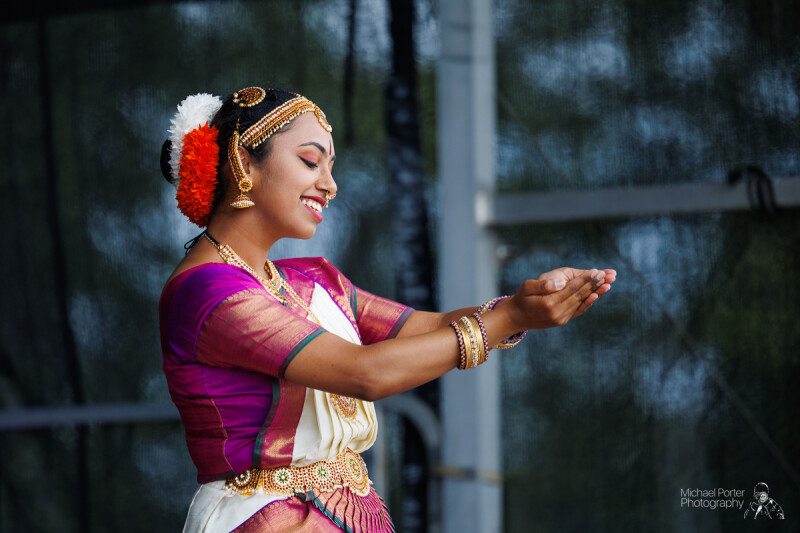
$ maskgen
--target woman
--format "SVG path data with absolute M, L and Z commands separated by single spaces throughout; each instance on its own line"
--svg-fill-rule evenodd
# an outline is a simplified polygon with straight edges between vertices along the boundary
M 322 110 L 304 97 L 280 90 L 251 87 L 232 94 L 224 102 L 207 94 L 188 97 L 179 107 L 162 154 L 162 172 L 177 188 L 178 207 L 195 223 L 206 228 L 166 283 L 159 307 L 164 368 L 171 394 L 185 424 L 187 444 L 201 483 L 190 508 L 185 531 L 389 531 L 393 529 L 385 505 L 373 489 L 359 454 L 375 442 L 377 423 L 372 401 L 411 389 L 456 368 L 469 369 L 484 363 L 491 347 L 509 347 L 519 342 L 525 331 L 561 325 L 582 313 L 610 288 L 615 271 L 560 269 L 523 283 L 514 296 L 495 299 L 481 306 L 442 314 L 416 311 L 357 288 L 323 257 L 272 261 L 267 258 L 272 245 L 281 238 L 312 238 L 338 188 L 331 173 L 336 155 L 329 125 Z

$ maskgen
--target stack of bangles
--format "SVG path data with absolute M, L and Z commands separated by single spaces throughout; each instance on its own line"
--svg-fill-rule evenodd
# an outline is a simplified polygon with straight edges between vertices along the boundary
M 526 335 L 527 331 L 517 333 L 507 338 L 490 348 L 488 342 L 485 328 L 481 316 L 487 312 L 493 310 L 497 303 L 509 296 L 502 296 L 493 299 L 480 306 L 477 312 L 468 317 L 464 315 L 458 320 L 448 324 L 454 329 L 458 339 L 460 355 L 459 369 L 464 370 L 475 367 L 485 362 L 488 358 L 488 353 L 491 348 L 498 349 L 506 349 L 516 346 Z

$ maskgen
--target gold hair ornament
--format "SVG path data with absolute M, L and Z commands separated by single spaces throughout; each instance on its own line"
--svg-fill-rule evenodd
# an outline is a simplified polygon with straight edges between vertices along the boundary
M 298 95 L 277 107 L 254 124 L 241 135 L 239 141 L 242 145 L 252 149 L 260 145 L 281 128 L 303 113 L 314 112 L 319 124 L 328 132 L 332 132 L 332 127 L 328 122 L 324 113 L 318 106 L 303 96 Z
M 238 148 L 240 144 L 238 130 L 238 124 L 230 139 L 228 149 L 228 156 L 234 176 L 238 186 L 240 193 L 231 204 L 232 207 L 241 209 L 251 207 L 256 204 L 245 194 L 252 189 L 252 180 L 246 175 L 238 152 Z
M 257 87 L 249 87 L 233 93 L 233 102 L 237 104 L 241 107 L 252 107 L 262 102 L 266 96 L 266 92 L 263 88 Z

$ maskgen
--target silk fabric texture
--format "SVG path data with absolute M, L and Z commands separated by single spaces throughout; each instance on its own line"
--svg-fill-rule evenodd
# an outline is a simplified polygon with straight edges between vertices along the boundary
M 226 265 L 202 265 L 176 282 L 190 297 L 181 299 L 178 288 L 168 284 L 162 297 L 162 341 L 165 345 L 165 370 L 173 399 L 187 424 L 187 441 L 198 469 L 199 488 L 192 503 L 185 531 L 229 531 L 241 526 L 242 531 L 270 531 L 268 521 L 279 520 L 282 528 L 289 521 L 311 520 L 318 514 L 332 526 L 336 523 L 348 530 L 388 530 L 392 526 L 381 500 L 373 491 L 362 499 L 346 490 L 302 495 L 303 506 L 293 497 L 258 494 L 247 496 L 227 494 L 220 476 L 245 470 L 241 457 L 251 455 L 245 466 L 302 466 L 334 457 L 347 448 L 360 452 L 372 446 L 378 429 L 373 404 L 356 400 L 357 412 L 354 418 L 342 416 L 329 394 L 286 382 L 281 376 L 292 357 L 323 330 L 279 304 L 240 269 Z M 394 336 L 412 310 L 355 288 L 325 259 L 297 259 L 278 263 L 279 267 L 301 297 L 305 296 L 324 329 L 354 343 L 375 342 Z M 172 313 L 172 303 L 192 305 L 188 328 L 170 328 L 181 318 Z M 195 338 L 196 361 L 178 345 Z M 212 386 L 218 371 L 229 385 L 222 388 Z M 252 411 L 265 420 L 248 420 Z M 205 412 L 199 424 L 195 411 Z M 244 420 L 230 421 L 234 413 Z M 198 393 L 197 379 L 205 389 Z M 231 401 L 245 406 L 236 410 Z M 214 424 L 224 425 L 220 434 Z

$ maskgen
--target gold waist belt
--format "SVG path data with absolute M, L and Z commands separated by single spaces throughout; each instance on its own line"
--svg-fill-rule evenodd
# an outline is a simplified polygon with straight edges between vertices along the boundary
M 370 491 L 370 483 L 366 466 L 359 454 L 348 449 L 334 459 L 318 462 L 305 466 L 290 466 L 264 469 L 252 468 L 237 476 L 226 480 L 226 489 L 236 494 L 248 495 L 262 493 L 288 496 L 309 491 L 314 489 L 324 492 L 329 492 L 346 486 L 352 493 L 365 497 Z

